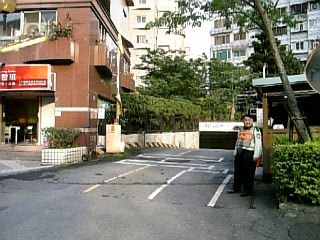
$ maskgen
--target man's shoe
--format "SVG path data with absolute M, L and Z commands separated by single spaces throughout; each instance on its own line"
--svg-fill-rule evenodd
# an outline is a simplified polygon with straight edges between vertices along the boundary
M 228 189 L 228 194 L 232 194 L 240 192 L 234 189 L 230 189 L 229 191 Z
M 244 197 L 251 196 L 253 195 L 250 193 L 242 193 L 241 192 L 240 197 Z

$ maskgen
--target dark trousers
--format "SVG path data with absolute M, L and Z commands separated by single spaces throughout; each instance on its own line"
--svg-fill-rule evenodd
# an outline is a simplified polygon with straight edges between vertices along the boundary
M 243 186 L 245 192 L 249 194 L 252 194 L 253 187 L 254 183 L 254 179 L 256 167 L 255 161 L 254 163 L 253 158 L 253 151 L 243 150 L 242 151 L 239 155 L 239 153 L 235 156 L 234 167 L 234 180 L 233 189 L 240 192 Z

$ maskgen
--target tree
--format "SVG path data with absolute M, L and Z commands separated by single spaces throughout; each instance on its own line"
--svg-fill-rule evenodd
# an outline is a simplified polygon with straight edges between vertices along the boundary
M 264 65 L 266 65 L 266 74 L 273 76 L 278 74 L 278 69 L 273 58 L 271 54 L 270 43 L 266 37 L 265 31 L 260 33 L 256 35 L 257 41 L 253 41 L 253 45 L 254 51 L 251 55 L 247 60 L 243 62 L 245 66 L 249 66 L 251 70 L 255 73 L 260 73 L 263 69 Z M 293 54 L 291 50 L 287 51 L 285 46 L 280 46 L 280 41 L 276 39 L 276 44 L 278 48 L 286 70 L 287 74 L 293 75 L 294 74 L 302 74 L 304 67 L 300 62 Z
M 213 98 L 215 99 L 219 97 L 220 101 L 216 100 L 214 101 L 220 105 L 224 106 L 225 111 L 229 112 L 228 120 L 234 120 L 237 110 L 241 112 L 247 112 L 252 105 L 248 104 L 242 103 L 243 106 L 239 106 L 242 104 L 238 104 L 238 95 L 240 94 L 245 95 L 244 91 L 250 87 L 252 78 L 252 75 L 250 71 L 245 69 L 242 67 L 235 66 L 231 63 L 221 61 L 217 59 L 211 59 L 209 65 L 210 91 L 210 95 L 215 97 Z M 215 107 L 214 109 L 220 109 Z
M 142 94 L 169 99 L 185 99 L 194 103 L 199 97 L 204 97 L 206 93 L 205 86 L 205 82 L 207 77 L 206 58 L 199 58 L 194 60 L 192 59 L 188 61 L 179 56 L 172 57 L 168 52 L 161 49 L 148 51 L 147 55 L 142 57 L 142 63 L 139 68 L 147 70 L 147 74 L 144 78 L 145 86 L 138 90 Z
M 270 43 L 271 52 L 274 59 L 283 85 L 284 91 L 287 96 L 288 104 L 288 109 L 292 118 L 291 119 L 294 124 L 301 141 L 304 142 L 311 140 L 308 130 L 298 106 L 298 104 L 288 79 L 286 71 L 277 46 L 272 26 L 276 26 L 280 23 L 287 23 L 291 28 L 293 25 L 292 16 L 280 13 L 277 8 L 278 1 L 266 0 L 209 0 L 205 1 L 193 0 L 180 0 L 178 8 L 175 12 L 167 12 L 154 22 L 147 25 L 147 27 L 160 26 L 168 26 L 169 32 L 179 28 L 183 25 L 190 23 L 194 26 L 200 26 L 202 21 L 211 19 L 212 13 L 216 13 L 225 19 L 225 26 L 229 28 L 234 21 L 242 28 L 240 30 L 259 27 L 266 35 Z

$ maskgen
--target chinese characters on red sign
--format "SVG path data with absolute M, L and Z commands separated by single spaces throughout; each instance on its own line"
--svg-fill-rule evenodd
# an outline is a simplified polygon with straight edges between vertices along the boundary
M 48 90 L 48 84 L 51 80 L 50 78 L 51 74 L 50 65 L 9 65 L 7 66 L 0 67 L 0 90 Z

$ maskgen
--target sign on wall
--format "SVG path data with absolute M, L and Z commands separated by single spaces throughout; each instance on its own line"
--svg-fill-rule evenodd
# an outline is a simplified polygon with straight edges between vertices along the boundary
M 51 90 L 51 65 L 37 64 L 39 65 L 7 65 L 0 67 L 0 91 L 21 90 Z

